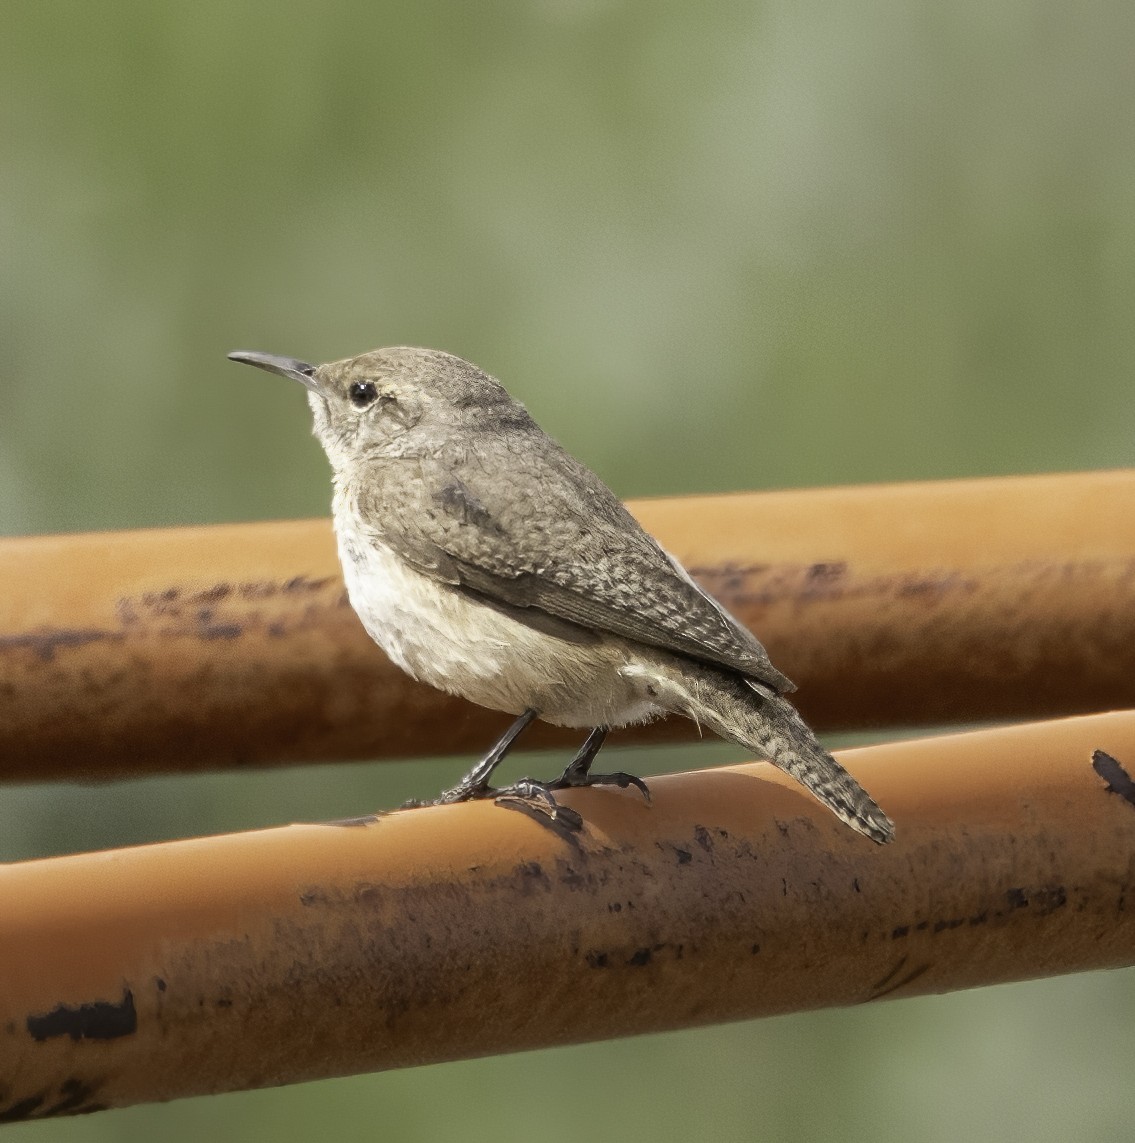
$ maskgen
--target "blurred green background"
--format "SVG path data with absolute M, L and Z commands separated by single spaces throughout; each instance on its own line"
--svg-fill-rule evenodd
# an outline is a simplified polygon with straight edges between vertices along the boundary
M 330 489 L 300 390 L 224 361 L 226 350 L 250 347 L 320 361 L 400 342 L 447 348 L 498 374 L 544 426 L 626 496 L 1127 465 L 1135 452 L 1135 66 L 1135 9 L 1130 4 L 897 0 L 839 5 L 561 0 L 476 4 L 200 0 L 195 4 L 45 2 L 7 5 L 0 47 L 0 337 L 0 531 L 27 533 L 324 514 Z M 7 1129 L 14 1140 L 391 1138 L 529 1140 L 593 1138 L 1113 1140 L 1130 1136 L 1133 976 L 1110 973 L 116 1112 Z M 0 857 L 10 858 L 357 812 L 438 788 L 461 769 L 453 760 L 2 792 Z M 705 746 L 636 759 L 644 773 L 737 756 Z

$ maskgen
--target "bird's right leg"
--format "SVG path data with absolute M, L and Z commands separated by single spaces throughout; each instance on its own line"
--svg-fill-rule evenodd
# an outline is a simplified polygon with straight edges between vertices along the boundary
M 429 801 L 411 800 L 403 804 L 403 808 L 449 804 L 471 800 L 487 796 L 492 792 L 489 784 L 492 774 L 511 748 L 518 737 L 537 716 L 538 712 L 534 709 L 529 708 L 517 718 L 485 756 L 466 773 L 456 786 L 444 791 L 435 799 Z
M 648 803 L 651 799 L 647 785 L 642 779 L 622 771 L 605 774 L 592 774 L 589 769 L 608 735 L 608 727 L 602 726 L 593 729 L 580 749 L 558 779 L 548 784 L 548 789 L 553 790 L 601 785 L 615 785 L 621 788 L 636 787 Z

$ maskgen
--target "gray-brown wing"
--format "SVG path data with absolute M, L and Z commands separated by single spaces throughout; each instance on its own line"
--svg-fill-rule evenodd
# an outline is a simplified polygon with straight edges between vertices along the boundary
M 699 587 L 641 527 L 597 476 L 544 436 L 544 446 L 533 451 L 528 440 L 503 437 L 449 462 L 434 456 L 385 462 L 366 480 L 367 492 L 360 497 L 367 518 L 381 520 L 382 539 L 419 570 L 508 606 L 521 619 L 526 609 L 731 669 L 783 693 L 795 688 L 773 665 L 757 639 Z

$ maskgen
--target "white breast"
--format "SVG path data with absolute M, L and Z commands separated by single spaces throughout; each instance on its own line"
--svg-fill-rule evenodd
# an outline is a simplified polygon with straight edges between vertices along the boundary
M 632 669 L 639 660 L 632 645 L 615 638 L 582 644 L 569 642 L 535 629 L 411 568 L 388 547 L 362 531 L 353 512 L 341 511 L 336 504 L 335 522 L 339 551 L 348 597 L 366 630 L 396 664 L 417 679 L 485 706 L 515 714 L 535 707 L 547 721 L 569 726 L 621 725 L 644 720 L 660 713 L 646 694 L 638 672 Z

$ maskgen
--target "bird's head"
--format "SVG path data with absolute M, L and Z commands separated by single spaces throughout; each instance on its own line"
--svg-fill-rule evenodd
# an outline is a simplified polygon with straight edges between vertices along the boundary
M 295 359 L 256 352 L 239 351 L 228 354 L 231 360 L 249 364 L 300 382 L 306 389 L 317 435 L 337 474 L 370 455 L 395 456 L 441 449 L 458 441 L 462 431 L 487 431 L 530 421 L 522 406 L 512 400 L 502 385 L 471 363 L 442 351 L 410 347 L 392 347 L 317 366 Z

